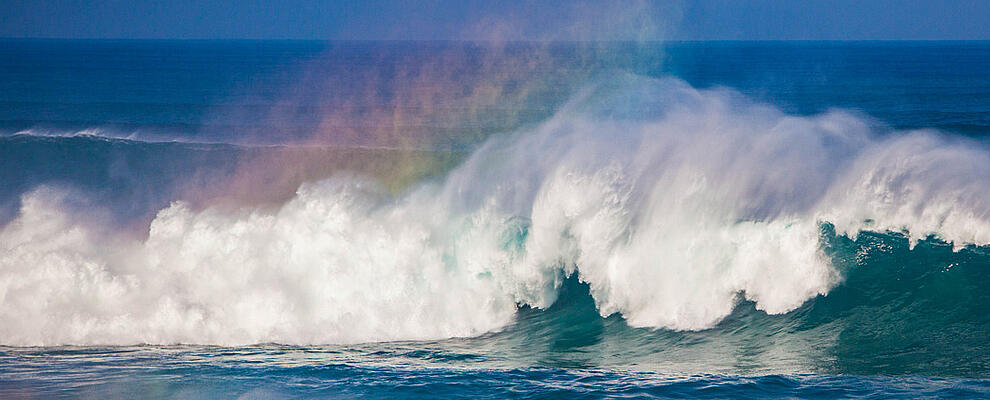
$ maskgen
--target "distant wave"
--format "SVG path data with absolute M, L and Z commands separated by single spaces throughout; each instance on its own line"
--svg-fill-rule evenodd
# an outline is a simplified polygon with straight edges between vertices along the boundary
M 83 129 L 54 129 L 36 128 L 13 131 L 0 136 L 6 136 L 10 137 L 21 136 L 44 137 L 86 137 L 135 141 L 154 142 L 181 142 L 186 140 L 180 137 L 171 137 L 158 134 L 142 134 L 138 132 L 131 132 L 127 133 L 113 130 L 94 127 Z
M 92 127 L 84 129 L 60 129 L 34 128 L 5 133 L 0 133 L 0 138 L 34 137 L 41 138 L 87 138 L 97 140 L 106 140 L 139 143 L 174 143 L 194 145 L 228 145 L 242 147 L 270 147 L 289 146 L 294 144 L 257 144 L 235 141 L 205 140 L 185 135 L 171 135 L 160 133 L 145 133 L 137 131 L 123 131 L 98 127 Z
M 19 216 L 0 230 L 0 345 L 177 343 L 232 344 L 257 343 L 341 343 L 473 336 L 505 328 L 515 320 L 520 305 L 544 309 L 555 303 L 568 274 L 587 284 L 599 315 L 620 314 L 629 326 L 698 331 L 716 326 L 745 299 L 767 314 L 786 314 L 814 297 L 826 295 L 845 279 L 823 246 L 823 229 L 854 240 L 861 231 L 903 232 L 912 244 L 933 234 L 957 247 L 990 243 L 990 153 L 983 145 L 929 131 L 877 133 L 866 120 L 840 110 L 810 117 L 792 116 L 726 89 L 697 90 L 674 78 L 655 80 L 624 74 L 587 88 L 547 121 L 535 127 L 491 138 L 441 181 L 423 183 L 393 197 L 374 181 L 344 176 L 302 185 L 294 198 L 275 209 L 214 207 L 198 210 L 178 201 L 157 214 L 145 240 L 101 230 L 99 221 L 60 206 L 60 191 L 43 187 L 24 196 Z
M 288 141 L 273 143 L 260 143 L 248 140 L 204 140 L 193 137 L 178 135 L 153 134 L 134 132 L 126 133 L 115 130 L 94 127 L 80 130 L 48 129 L 28 129 L 5 133 L 0 132 L 0 139 L 5 138 L 31 137 L 38 138 L 80 138 L 139 143 L 174 143 L 192 145 L 223 145 L 244 148 L 339 148 L 432 151 L 428 148 L 420 147 L 377 144 L 373 145 L 312 142 L 304 140 Z

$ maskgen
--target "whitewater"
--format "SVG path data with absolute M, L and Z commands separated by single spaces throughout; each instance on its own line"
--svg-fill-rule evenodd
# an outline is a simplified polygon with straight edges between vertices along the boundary
M 71 207 L 73 192 L 48 185 L 23 195 L 19 213 L 0 230 L 0 345 L 17 346 L 169 344 L 336 344 L 470 337 L 498 331 L 512 324 L 520 307 L 551 308 L 569 275 L 586 284 L 600 316 L 620 315 L 629 326 L 681 331 L 706 330 L 719 324 L 744 300 L 769 315 L 785 314 L 843 284 L 844 274 L 823 251 L 823 232 L 829 229 L 853 240 L 862 232 L 897 232 L 913 243 L 934 236 L 959 248 L 990 243 L 990 154 L 984 143 L 931 130 L 894 130 L 858 113 L 836 110 L 809 116 L 791 115 L 726 88 L 697 89 L 676 78 L 649 78 L 623 73 L 605 77 L 583 89 L 546 121 L 489 138 L 452 171 L 392 194 L 372 178 L 344 171 L 326 180 L 301 184 L 293 198 L 277 206 L 195 206 L 178 200 L 157 213 L 143 237 L 108 228 L 97 212 Z

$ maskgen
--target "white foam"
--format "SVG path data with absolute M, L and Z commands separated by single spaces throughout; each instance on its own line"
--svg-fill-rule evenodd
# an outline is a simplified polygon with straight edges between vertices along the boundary
M 60 206 L 52 189 L 42 189 L 25 195 L 20 216 L 0 231 L 0 345 L 172 343 L 336 343 L 471 336 L 498 329 L 512 322 L 517 302 L 543 308 L 554 303 L 557 289 L 565 273 L 577 273 L 589 286 L 602 315 L 621 313 L 632 326 L 703 330 L 723 319 L 743 297 L 770 314 L 787 312 L 834 286 L 841 278 L 819 249 L 819 222 L 831 221 L 839 232 L 855 235 L 860 229 L 907 229 L 914 238 L 933 233 L 957 243 L 990 243 L 990 156 L 977 144 L 951 141 L 933 132 L 874 133 L 864 119 L 839 111 L 811 117 L 789 116 L 726 90 L 695 90 L 679 80 L 622 76 L 588 89 L 548 121 L 532 129 L 492 138 L 440 183 L 421 185 L 396 198 L 385 195 L 373 182 L 344 176 L 302 186 L 294 198 L 277 209 L 193 210 L 179 202 L 158 213 L 143 241 L 100 231 L 95 223 Z

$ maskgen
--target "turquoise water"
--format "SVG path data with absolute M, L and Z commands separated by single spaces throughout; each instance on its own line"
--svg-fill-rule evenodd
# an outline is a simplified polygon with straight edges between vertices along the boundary
M 217 398 L 393 397 L 817 397 L 986 397 L 990 389 L 990 150 L 984 137 L 990 130 L 990 45 L 980 42 L 888 43 L 695 43 L 595 45 L 539 44 L 84 41 L 3 41 L 0 62 L 0 393 L 5 397 Z

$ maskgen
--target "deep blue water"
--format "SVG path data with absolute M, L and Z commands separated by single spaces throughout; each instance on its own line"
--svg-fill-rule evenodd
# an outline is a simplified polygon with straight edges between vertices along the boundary
M 990 397 L 990 240 L 990 42 L 729 42 L 632 44 L 400 42 L 138 41 L 0 40 L 0 398 L 219 398 L 398 397 L 468 398 L 695 397 L 699 398 Z

